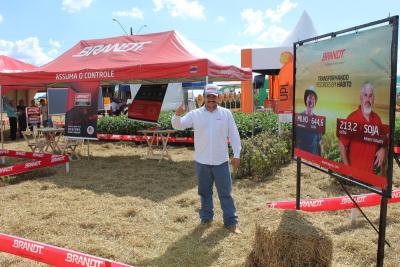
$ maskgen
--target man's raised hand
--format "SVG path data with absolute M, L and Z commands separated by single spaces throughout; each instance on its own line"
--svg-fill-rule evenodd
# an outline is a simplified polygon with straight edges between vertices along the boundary
M 180 116 L 184 114 L 185 112 L 185 106 L 183 102 L 176 110 L 176 111 L 175 115 L 178 116 Z

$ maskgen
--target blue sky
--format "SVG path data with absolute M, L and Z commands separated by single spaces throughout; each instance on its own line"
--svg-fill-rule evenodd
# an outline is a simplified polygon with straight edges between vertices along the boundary
M 372 0 L 358 1 L 338 0 L 334 1 L 312 0 L 272 0 L 264 1 L 248 0 L 244 1 L 232 0 L 114 0 L 39 0 L 32 1 L 20 0 L 0 0 L 0 54 L 7 55 L 39 66 L 48 62 L 66 51 L 80 40 L 102 38 L 125 34 L 118 23 L 112 19 L 117 19 L 129 34 L 131 26 L 134 34 L 138 32 L 141 34 L 172 30 L 177 31 L 208 53 L 227 63 L 240 65 L 240 48 L 273 47 L 279 46 L 297 22 L 304 10 L 308 12 L 319 34 L 336 31 L 394 15 L 400 14 L 400 0 Z

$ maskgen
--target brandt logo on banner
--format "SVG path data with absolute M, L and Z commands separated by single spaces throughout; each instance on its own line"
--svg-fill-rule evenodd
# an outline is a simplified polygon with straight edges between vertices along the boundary
M 23 250 L 37 254 L 42 254 L 42 250 L 44 247 L 44 246 L 32 243 L 26 241 L 20 240 L 15 239 L 12 246 L 14 248 Z
M 6 167 L 0 168 L 0 174 L 10 172 L 13 170 L 13 166 L 10 166 Z
M 392 194 L 392 198 L 400 198 L 400 191 L 393 191 Z
M 25 168 L 31 168 L 36 167 L 41 165 L 41 160 L 37 161 L 29 162 L 25 163 Z
M 67 257 L 66 257 L 65 261 L 69 263 L 78 264 L 82 266 L 89 267 L 100 267 L 104 262 L 100 260 L 95 259 L 85 256 L 79 255 L 72 253 L 67 253 Z
M 362 195 L 358 196 L 354 196 L 353 198 L 356 203 L 364 203 L 366 201 L 367 197 L 366 195 Z M 349 197 L 345 197 L 341 199 L 340 205 L 343 205 L 353 203 L 353 202 Z
M 323 61 L 335 60 L 342 59 L 346 50 L 347 49 L 338 49 L 340 50 L 336 50 L 324 52 L 323 51 L 322 60 Z
M 94 46 L 89 46 L 84 48 L 78 53 L 72 56 L 75 57 L 84 57 L 94 55 L 94 56 L 101 53 L 106 54 L 104 53 L 115 52 L 126 52 L 131 51 L 136 52 L 142 50 L 143 50 L 144 46 L 148 44 L 152 43 L 152 41 L 145 41 L 141 42 L 135 42 L 108 44 L 102 44 Z
M 301 201 L 301 207 L 318 207 L 322 206 L 322 205 L 324 201 L 325 200 L 319 199 L 321 200 L 309 200 Z
M 65 157 L 64 155 L 55 155 L 57 156 L 52 156 L 51 159 L 51 163 L 54 163 L 62 161 L 66 158 Z

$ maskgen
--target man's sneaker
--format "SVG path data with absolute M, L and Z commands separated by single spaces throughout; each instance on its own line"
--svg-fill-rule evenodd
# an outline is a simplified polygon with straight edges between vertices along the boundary
M 236 225 L 232 225 L 230 226 L 225 226 L 226 229 L 232 233 L 237 234 L 241 234 L 243 233 L 240 228 Z

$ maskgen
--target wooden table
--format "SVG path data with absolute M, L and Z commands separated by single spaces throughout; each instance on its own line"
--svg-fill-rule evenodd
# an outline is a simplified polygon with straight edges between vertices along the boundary
M 50 148 L 51 148 L 53 153 L 61 153 L 62 151 L 58 144 L 59 141 L 64 132 L 64 128 L 63 128 L 44 127 L 46 128 L 39 128 L 36 130 L 40 133 L 42 133 L 46 142 L 46 146 L 44 150 L 45 151 L 47 151 L 49 147 Z
M 164 158 L 171 159 L 170 155 L 168 153 L 167 146 L 170 135 L 172 133 L 177 132 L 174 130 L 170 130 L 152 129 L 148 129 L 146 130 L 140 130 L 139 132 L 143 134 L 148 145 L 147 154 L 146 158 L 149 159 L 159 159 L 159 163 Z M 159 145 L 159 141 L 161 141 L 161 145 L 162 145 L 160 153 L 155 153 L 154 146 L 158 146 Z

